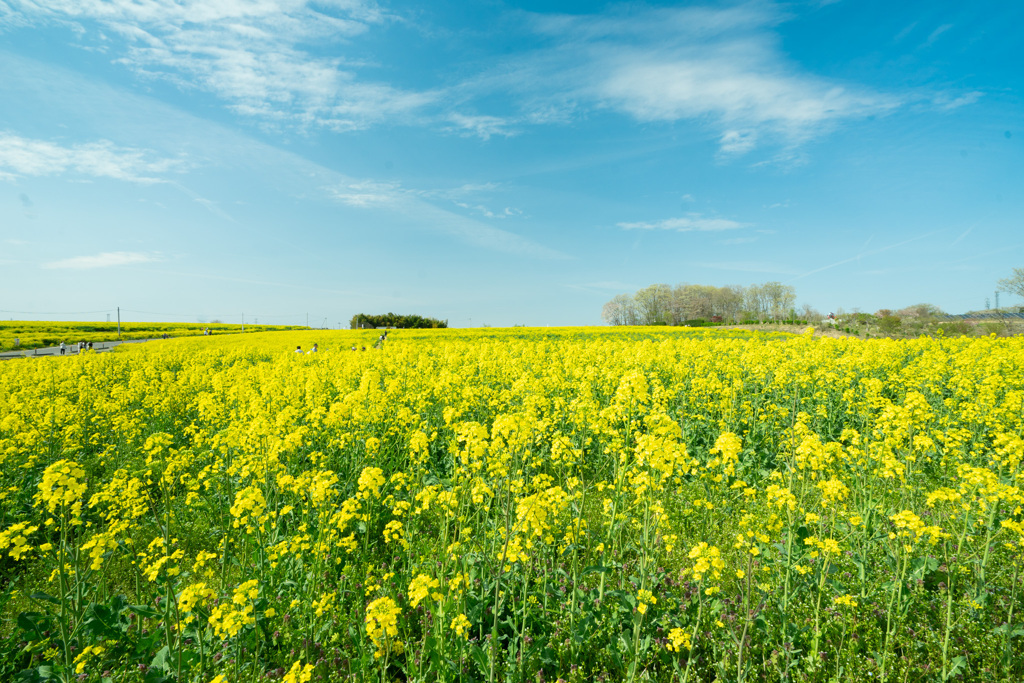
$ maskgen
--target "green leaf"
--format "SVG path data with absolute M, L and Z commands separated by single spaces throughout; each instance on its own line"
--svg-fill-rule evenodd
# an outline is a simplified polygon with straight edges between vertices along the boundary
M 36 641 L 43 640 L 45 636 L 43 635 L 46 630 L 46 623 L 49 619 L 44 615 L 37 612 L 23 612 L 18 615 L 17 620 L 18 627 L 30 637 L 26 639 Z
M 45 593 L 41 592 L 35 592 L 30 594 L 30 598 L 34 600 L 39 600 L 43 601 L 48 602 L 55 605 L 59 605 L 60 603 L 59 599 L 55 597 Z
M 490 666 L 490 660 L 489 653 L 479 646 L 474 644 L 468 645 L 471 658 L 476 664 L 480 673 L 485 673 L 489 672 Z
M 162 613 L 150 607 L 142 605 L 129 605 L 125 608 L 129 611 L 134 613 L 140 617 L 152 619 L 161 617 Z
M 581 573 L 581 577 L 586 576 L 593 573 L 606 573 L 611 571 L 611 567 L 604 566 L 598 565 L 594 565 L 585 568 Z
M 947 676 L 947 680 L 956 676 L 961 671 L 966 669 L 967 665 L 967 657 L 962 655 L 954 658 L 950 663 L 950 668 Z
M 170 654 L 170 647 L 166 645 L 158 651 L 151 661 L 149 665 L 151 669 L 158 669 L 166 673 L 171 669 L 167 661 Z

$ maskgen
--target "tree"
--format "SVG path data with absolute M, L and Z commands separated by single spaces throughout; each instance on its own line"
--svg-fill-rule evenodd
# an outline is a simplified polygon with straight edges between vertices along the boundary
M 637 292 L 633 298 L 635 303 L 638 316 L 638 323 L 644 325 L 666 324 L 669 312 L 669 308 L 672 295 L 672 288 L 666 284 L 654 284 Z
M 1000 279 L 997 284 L 1000 290 L 1024 298 L 1024 268 L 1014 268 L 1012 277 Z
M 921 303 L 901 309 L 896 313 L 901 319 L 918 319 L 925 320 L 937 317 L 943 315 L 941 309 L 937 306 L 926 303 Z
M 677 306 L 681 323 L 683 320 L 704 319 L 710 319 L 714 314 L 713 307 L 714 295 L 718 288 L 711 286 L 692 284 L 685 284 L 677 287 L 674 296 L 678 302 Z
M 795 287 L 789 285 L 785 285 L 777 281 L 764 283 L 761 288 L 768 309 L 775 321 L 789 314 L 795 303 L 796 297 Z
M 627 294 L 618 294 L 610 301 L 605 304 L 602 311 L 602 318 L 608 325 L 625 325 L 632 324 L 635 316 L 633 309 L 634 305 L 632 297 Z
M 442 320 L 421 316 L 416 314 L 408 315 L 401 315 L 390 312 L 385 314 L 371 315 L 361 313 L 354 315 L 350 322 L 350 329 L 385 327 L 396 328 L 447 328 L 447 320 Z
M 821 322 L 824 316 L 817 310 L 810 305 L 805 303 L 802 308 L 802 317 L 808 322 L 816 323 Z
M 766 314 L 769 308 L 765 294 L 763 285 L 751 285 L 744 290 L 744 302 L 743 304 L 745 311 L 761 322 L 766 318 Z
M 743 305 L 744 291 L 741 286 L 725 286 L 717 289 L 713 297 L 713 306 L 715 315 L 721 316 L 725 320 L 732 322 L 737 321 Z

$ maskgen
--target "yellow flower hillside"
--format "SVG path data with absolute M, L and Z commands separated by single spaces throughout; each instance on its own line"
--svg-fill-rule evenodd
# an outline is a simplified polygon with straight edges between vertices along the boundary
M 478 681 L 839 681 L 1024 680 L 1024 492 L 1024 341 L 1017 338 L 877 340 L 653 328 L 393 330 L 382 344 L 374 331 L 305 331 L 175 339 L 98 354 L 0 363 L 0 677 L 5 680 L 162 681 L 357 680 Z

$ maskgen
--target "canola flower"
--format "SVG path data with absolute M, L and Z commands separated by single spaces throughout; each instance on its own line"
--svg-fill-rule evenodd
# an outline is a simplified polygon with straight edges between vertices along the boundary
M 391 597 L 382 597 L 367 604 L 365 620 L 366 632 L 376 647 L 375 658 L 381 658 L 390 647 L 401 651 L 401 643 L 394 640 L 398 635 L 398 618 L 401 613 L 400 609 Z
M 0 550 L 10 636 L 32 643 L 31 666 L 48 666 L 66 677 L 94 671 L 137 672 L 166 647 L 161 671 L 173 680 L 234 680 L 238 670 L 290 680 L 409 677 L 430 680 L 528 678 L 565 678 L 618 680 L 645 673 L 654 679 L 832 680 L 838 671 L 874 671 L 899 680 L 921 680 L 962 665 L 1009 681 L 1024 677 L 1014 629 L 1023 627 L 1024 523 L 1021 466 L 1024 461 L 1024 343 L 1015 339 L 834 340 L 759 334 L 635 328 L 629 329 L 395 331 L 384 349 L 351 352 L 374 341 L 367 332 L 305 332 L 171 340 L 100 355 L 0 364 Z M 144 630 L 153 647 L 137 652 L 129 639 Z M 316 341 L 322 349 L 316 356 L 292 353 Z M 813 666 L 793 652 L 821 654 Z M 100 614 L 114 630 L 92 628 Z

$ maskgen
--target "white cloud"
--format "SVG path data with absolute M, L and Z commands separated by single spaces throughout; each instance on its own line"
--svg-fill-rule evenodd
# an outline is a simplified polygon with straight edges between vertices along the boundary
M 462 202 L 455 202 L 456 206 L 478 213 L 488 218 L 497 219 L 502 219 L 512 217 L 521 216 L 523 211 L 510 207 L 506 207 L 502 210 L 494 211 L 483 205 L 474 205 Z
M 723 231 L 747 227 L 750 225 L 726 219 L 716 218 L 708 218 L 696 213 L 692 213 L 684 217 L 664 219 L 659 221 L 649 222 L 621 222 L 616 225 L 621 228 L 627 230 L 672 230 L 680 232 L 703 231 Z
M 510 137 L 517 133 L 509 129 L 510 122 L 505 119 L 493 116 L 471 116 L 458 113 L 449 114 L 449 120 L 456 125 L 454 129 L 468 135 L 476 136 L 486 140 L 495 135 Z
M 754 147 L 756 139 L 756 134 L 750 131 L 742 131 L 730 130 L 723 133 L 719 141 L 720 151 L 724 154 L 741 154 L 750 151 Z
M 162 181 L 154 175 L 168 172 L 182 165 L 180 160 L 164 159 L 153 159 L 151 153 L 145 150 L 119 147 L 105 140 L 66 147 L 49 141 L 30 139 L 0 131 L 0 178 L 5 177 L 55 175 L 65 173 L 76 173 L 87 176 L 104 177 L 140 183 L 154 183 Z
M 931 32 L 924 45 L 930 45 L 934 43 L 940 36 L 953 27 L 953 24 L 945 24 L 941 25 Z
M 402 199 L 405 192 L 398 184 L 373 181 L 358 181 L 327 189 L 328 193 L 335 199 L 347 205 L 362 208 L 392 204 Z
M 780 47 L 776 26 L 790 18 L 775 4 L 753 2 L 726 8 L 697 7 L 654 9 L 626 5 L 601 15 L 546 15 L 533 18 L 533 29 L 551 40 L 552 47 L 541 49 L 493 72 L 490 79 L 478 78 L 477 86 L 517 91 L 526 111 L 522 120 L 531 121 L 530 111 L 578 112 L 581 103 L 621 112 L 640 122 L 673 122 L 687 120 L 711 128 L 724 154 L 741 154 L 771 142 L 792 146 L 825 131 L 842 120 L 884 113 L 903 104 L 900 98 L 861 86 L 814 75 L 788 59 Z
M 358 65 L 336 56 L 326 56 L 323 48 L 347 41 L 392 18 L 371 2 L 359 0 L 260 0 L 252 2 L 237 0 L 49 0 L 12 0 L 19 22 L 51 22 L 67 25 L 120 56 L 117 60 L 143 76 L 168 79 L 186 89 L 198 87 L 225 99 L 233 109 L 242 114 L 342 130 L 362 128 L 377 121 L 408 116 L 438 98 L 437 93 L 409 91 L 358 79 Z
M 327 193 L 336 200 L 352 207 L 390 211 L 412 219 L 409 225 L 420 226 L 432 232 L 448 235 L 468 244 L 495 251 L 541 259 L 566 259 L 566 255 L 510 231 L 499 229 L 477 220 L 437 206 L 428 200 L 434 198 L 450 201 L 459 207 L 482 212 L 486 217 L 497 218 L 519 215 L 519 210 L 508 208 L 498 214 L 483 207 L 461 202 L 456 198 L 496 187 L 491 184 L 472 185 L 468 184 L 452 190 L 420 190 L 403 188 L 399 184 L 368 180 L 364 181 L 348 181 L 337 186 L 326 188 Z
M 706 46 L 700 50 L 683 49 L 666 53 L 621 51 L 608 59 L 608 75 L 595 85 L 595 93 L 613 107 L 626 112 L 641 121 L 671 121 L 709 117 L 723 127 L 720 142 L 723 152 L 740 153 L 753 149 L 760 130 L 796 140 L 815 133 L 828 124 L 840 119 L 881 112 L 895 105 L 893 100 L 805 74 L 783 63 L 780 56 L 756 38 Z
M 933 99 L 933 103 L 941 109 L 946 111 L 951 110 L 977 102 L 984 94 L 979 91 L 972 91 L 956 96 L 951 93 L 940 93 Z
M 107 252 L 92 256 L 80 256 L 47 263 L 41 267 L 48 269 L 93 269 L 159 261 L 158 257 L 153 255 L 135 252 Z

